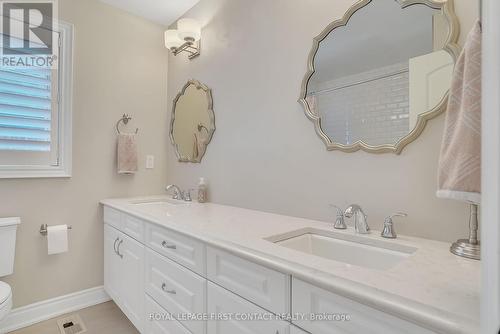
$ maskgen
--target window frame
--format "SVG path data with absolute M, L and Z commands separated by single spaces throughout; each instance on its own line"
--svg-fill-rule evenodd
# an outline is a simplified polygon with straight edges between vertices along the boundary
M 59 33 L 60 39 L 60 45 L 58 75 L 58 102 L 57 121 L 58 125 L 57 148 L 58 166 L 22 165 L 0 165 L 0 179 L 33 178 L 70 178 L 72 175 L 72 108 L 73 86 L 73 66 L 74 30 L 73 25 L 59 20 L 54 30 Z

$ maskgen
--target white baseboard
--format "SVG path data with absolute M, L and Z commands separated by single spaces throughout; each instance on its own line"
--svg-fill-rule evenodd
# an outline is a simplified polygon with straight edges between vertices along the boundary
M 88 307 L 109 301 L 110 299 L 103 286 L 101 286 L 47 300 L 14 309 L 1 324 L 0 329 L 0 333 L 7 333 L 22 328 L 65 314 L 70 313 Z

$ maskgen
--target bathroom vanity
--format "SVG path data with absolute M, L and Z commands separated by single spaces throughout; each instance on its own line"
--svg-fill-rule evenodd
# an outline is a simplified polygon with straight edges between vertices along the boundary
M 383 239 L 376 230 L 368 235 L 356 235 L 352 228 L 342 231 L 334 230 L 332 224 L 213 204 L 188 203 L 164 197 L 103 200 L 105 237 L 104 250 L 105 289 L 141 333 L 207 333 L 214 334 L 245 333 L 296 334 L 309 332 L 315 334 L 348 333 L 454 333 L 477 333 L 479 326 L 479 262 L 456 257 L 449 252 L 449 245 L 441 242 L 401 236 L 394 240 Z M 241 321 L 241 316 L 260 315 L 259 321 Z

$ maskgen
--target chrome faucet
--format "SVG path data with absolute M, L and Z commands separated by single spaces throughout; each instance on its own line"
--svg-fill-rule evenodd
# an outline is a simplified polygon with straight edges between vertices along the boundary
M 370 233 L 370 228 L 367 222 L 367 217 L 364 212 L 360 206 L 356 204 L 352 204 L 346 209 L 344 213 L 345 217 L 350 218 L 354 216 L 354 220 L 355 230 L 358 233 L 362 234 L 366 234 Z
M 184 195 L 183 193 L 177 185 L 171 184 L 172 185 L 168 185 L 165 190 L 168 192 L 172 189 L 173 189 L 173 193 L 172 198 L 173 199 L 177 200 L 184 199 Z
M 166 187 L 166 191 L 169 192 L 172 188 L 173 192 L 172 199 L 177 200 L 183 200 L 187 202 L 192 202 L 191 192 L 195 190 L 196 189 L 189 189 L 185 191 L 182 191 L 177 185 L 171 184 Z

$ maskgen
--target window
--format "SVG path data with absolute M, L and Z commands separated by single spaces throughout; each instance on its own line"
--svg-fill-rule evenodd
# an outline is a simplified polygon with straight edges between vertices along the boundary
M 0 67 L 0 178 L 57 177 L 71 177 L 71 133 L 72 105 L 71 101 L 72 89 L 72 26 L 59 22 L 57 32 L 59 39 L 59 50 L 58 65 L 56 70 L 31 68 Z

